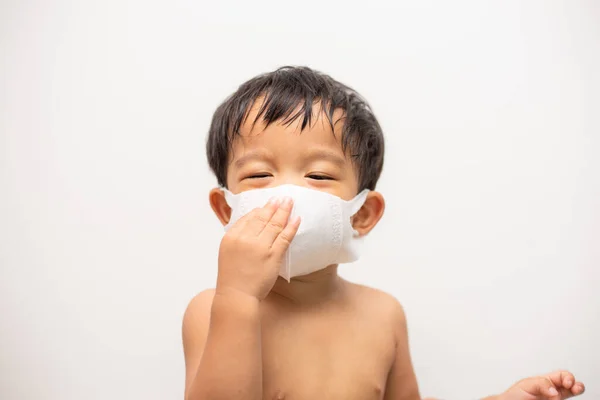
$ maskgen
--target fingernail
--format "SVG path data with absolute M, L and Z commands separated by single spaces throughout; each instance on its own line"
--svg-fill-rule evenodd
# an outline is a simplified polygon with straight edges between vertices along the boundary
M 280 203 L 281 199 L 277 197 L 273 197 L 269 199 L 268 203 L 272 205 L 278 205 Z
M 554 396 L 558 394 L 557 390 L 553 387 L 552 386 L 549 390 L 549 394 L 552 396 Z
M 285 206 L 291 205 L 292 201 L 293 200 L 289 197 L 285 197 L 282 204 Z

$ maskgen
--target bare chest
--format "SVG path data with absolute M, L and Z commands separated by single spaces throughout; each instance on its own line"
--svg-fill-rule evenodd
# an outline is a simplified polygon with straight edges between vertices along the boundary
M 263 383 L 265 399 L 291 400 L 338 399 L 382 400 L 388 373 L 393 362 L 395 342 L 392 335 L 379 327 L 373 326 L 372 321 L 363 321 L 353 317 L 318 315 L 304 318 L 264 321 L 262 339 L 263 365 Z

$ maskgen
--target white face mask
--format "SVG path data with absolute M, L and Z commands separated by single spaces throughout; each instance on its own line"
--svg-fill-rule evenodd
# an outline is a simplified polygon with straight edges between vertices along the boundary
M 352 200 L 347 201 L 328 193 L 296 185 L 287 184 L 270 188 L 249 190 L 235 195 L 224 188 L 225 198 L 232 211 L 231 219 L 225 229 L 226 231 L 243 216 L 254 209 L 265 206 L 269 199 L 274 198 L 291 197 L 294 201 L 291 217 L 300 216 L 301 222 L 298 231 L 286 253 L 285 258 L 280 270 L 280 275 L 288 281 L 293 277 L 309 274 L 333 264 L 355 262 L 359 256 L 359 248 L 362 240 L 352 226 L 351 218 L 361 208 L 365 201 L 369 190 L 365 189 Z

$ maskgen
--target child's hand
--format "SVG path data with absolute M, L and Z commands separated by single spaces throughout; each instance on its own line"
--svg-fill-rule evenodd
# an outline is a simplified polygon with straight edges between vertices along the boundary
M 537 377 L 526 378 L 517 383 L 501 395 L 497 396 L 497 400 L 563 400 L 583 393 L 585 389 L 583 383 L 577 382 L 572 373 L 565 371 L 558 371 L 553 373 Z
M 217 287 L 217 291 L 232 289 L 263 300 L 272 288 L 277 278 L 284 255 L 296 233 L 301 222 L 298 218 L 288 221 L 292 208 L 292 200 L 287 198 L 282 201 L 272 200 L 265 206 L 254 210 L 247 214 L 235 223 L 222 239 L 219 253 Z

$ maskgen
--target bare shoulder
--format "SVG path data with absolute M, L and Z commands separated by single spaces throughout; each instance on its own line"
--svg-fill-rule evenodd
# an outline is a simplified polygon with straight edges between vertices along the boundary
M 182 330 L 184 345 L 190 340 L 202 338 L 205 336 L 209 321 L 211 309 L 215 291 L 214 289 L 208 289 L 199 293 L 191 299 L 188 305 L 183 318 L 183 325 Z
M 406 317 L 402 305 L 395 297 L 381 290 L 357 284 L 349 284 L 348 288 L 349 298 L 348 302 L 352 309 L 348 311 L 355 319 L 360 327 L 362 336 L 367 337 L 370 344 L 370 351 L 378 356 L 387 371 L 394 364 L 398 349 L 402 348 L 407 339 Z
M 200 292 L 191 299 L 186 310 L 186 314 L 189 312 L 195 312 L 208 306 L 209 309 L 212 304 L 212 301 L 215 293 L 215 289 L 214 288 L 210 289 L 207 289 Z
M 363 312 L 367 313 L 374 316 L 382 321 L 387 325 L 389 323 L 390 327 L 404 329 L 406 325 L 406 316 L 402 305 L 394 296 L 381 290 L 353 283 L 348 283 L 354 299 L 353 304 Z

